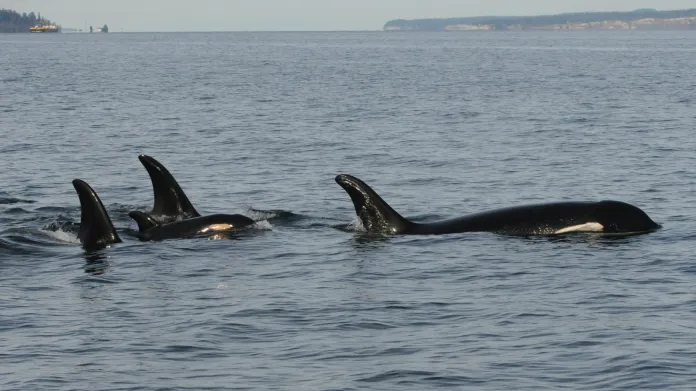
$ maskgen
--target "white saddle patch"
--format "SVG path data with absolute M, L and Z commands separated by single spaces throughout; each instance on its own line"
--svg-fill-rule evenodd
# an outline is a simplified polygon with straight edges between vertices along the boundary
M 556 234 L 562 234 L 572 232 L 599 232 L 603 230 L 603 225 L 596 222 L 590 222 L 583 224 L 577 225 L 564 228 L 553 233 Z
M 231 229 L 233 226 L 229 224 L 213 224 L 205 228 L 199 232 L 204 233 L 212 231 L 222 231 Z

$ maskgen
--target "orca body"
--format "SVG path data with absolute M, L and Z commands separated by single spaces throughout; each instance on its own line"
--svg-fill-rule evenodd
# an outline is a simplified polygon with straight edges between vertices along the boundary
M 162 164 L 152 157 L 145 155 L 139 155 L 139 159 L 149 174 L 152 184 L 154 196 L 154 206 L 149 214 L 159 221 L 166 222 L 191 218 L 200 217 L 200 215 L 193 206 L 186 195 L 172 175 Z
M 139 211 L 133 211 L 128 214 L 137 222 L 139 229 L 139 236 L 141 240 L 148 241 L 158 241 L 167 239 L 188 237 L 200 234 L 219 232 L 223 232 L 236 231 L 254 225 L 255 221 L 245 216 L 238 214 L 231 215 L 225 214 L 216 214 L 198 217 L 162 224 L 149 215 Z
M 122 242 L 115 230 L 111 220 L 96 192 L 85 182 L 79 179 L 75 179 L 72 183 L 79 197 L 81 209 L 81 222 L 78 237 L 83 247 L 87 250 L 96 250 L 106 247 L 110 244 Z
M 482 212 L 448 220 L 431 223 L 414 223 L 404 218 L 395 211 L 371 188 L 359 179 L 349 175 L 339 175 L 334 179 L 349 195 L 365 230 L 369 233 L 432 235 L 468 232 L 491 232 L 504 234 L 530 236 L 535 235 L 558 235 L 574 232 L 633 233 L 648 232 L 660 228 L 644 211 L 632 205 L 617 201 L 583 202 L 564 202 L 519 206 Z

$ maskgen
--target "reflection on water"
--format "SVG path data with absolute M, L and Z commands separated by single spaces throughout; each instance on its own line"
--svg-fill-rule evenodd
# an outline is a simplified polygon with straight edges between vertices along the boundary
M 85 251 L 83 255 L 85 262 L 84 269 L 86 273 L 93 275 L 100 275 L 105 273 L 109 269 L 110 265 L 108 259 L 108 255 L 109 248 L 96 251 Z

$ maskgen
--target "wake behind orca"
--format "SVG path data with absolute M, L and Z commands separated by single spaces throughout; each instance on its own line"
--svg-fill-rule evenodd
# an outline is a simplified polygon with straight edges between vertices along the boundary
M 349 194 L 362 225 L 368 233 L 375 233 L 432 235 L 468 232 L 490 232 L 514 235 L 556 235 L 574 232 L 639 233 L 652 231 L 660 227 L 642 210 L 632 205 L 617 201 L 583 202 L 564 202 L 519 206 L 483 212 L 433 223 L 414 223 L 404 218 L 395 211 L 371 188 L 361 180 L 352 176 L 343 174 L 336 177 L 336 182 Z

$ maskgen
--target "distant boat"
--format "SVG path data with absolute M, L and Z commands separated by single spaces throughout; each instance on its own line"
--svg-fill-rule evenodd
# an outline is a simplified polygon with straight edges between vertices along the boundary
M 37 25 L 30 27 L 30 32 L 33 33 L 57 33 L 61 31 L 60 27 L 54 24 L 48 24 L 46 25 Z
M 108 33 L 108 26 L 105 24 L 102 28 L 97 27 L 97 32 L 106 33 Z M 91 33 L 93 32 L 93 28 L 91 25 L 89 28 L 89 32 Z

